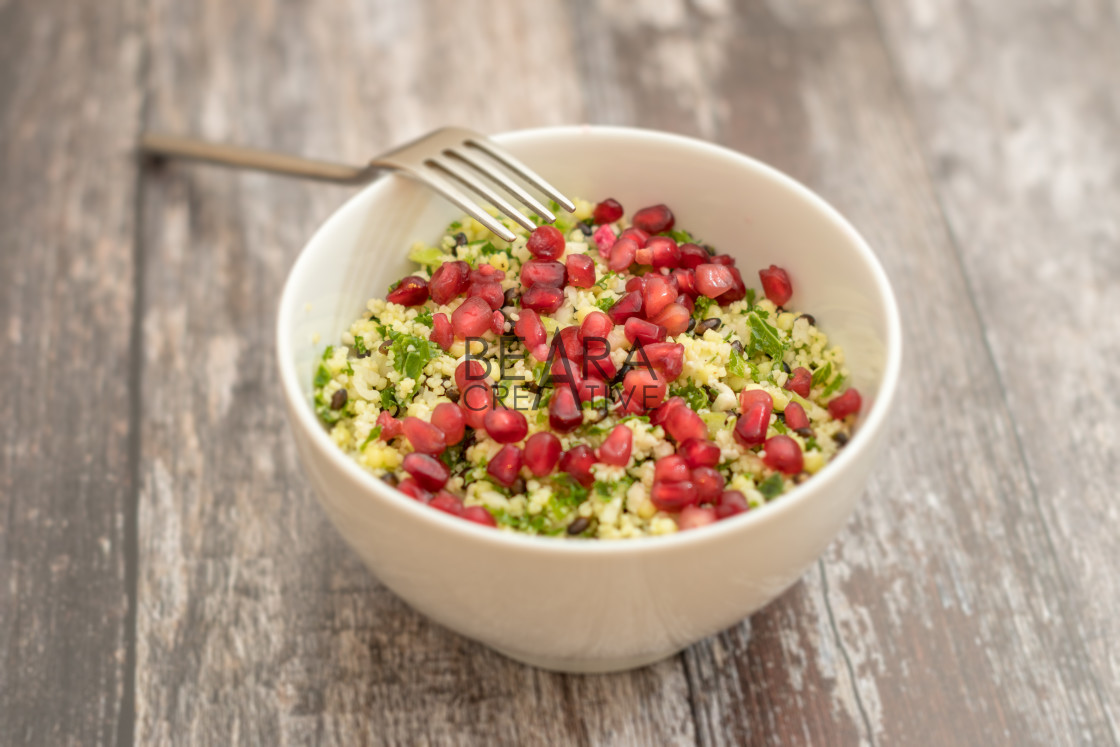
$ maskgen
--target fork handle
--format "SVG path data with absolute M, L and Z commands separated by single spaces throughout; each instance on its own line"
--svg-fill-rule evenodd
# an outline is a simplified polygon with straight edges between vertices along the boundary
M 368 182 L 380 169 L 371 165 L 358 167 L 304 158 L 276 152 L 210 142 L 193 138 L 156 133 L 143 133 L 140 139 L 139 150 L 147 156 L 181 158 L 232 167 L 242 168 L 345 184 L 357 185 Z

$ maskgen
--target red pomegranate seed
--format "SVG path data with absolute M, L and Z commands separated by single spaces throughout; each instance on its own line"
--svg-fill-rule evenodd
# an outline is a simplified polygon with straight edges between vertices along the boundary
M 716 298 L 734 286 L 733 275 L 726 266 L 712 263 L 706 263 L 695 267 L 697 289 L 703 295 L 710 298 Z
M 810 421 L 802 405 L 796 402 L 789 402 L 784 411 L 785 422 L 789 428 L 795 431 L 810 427 Z
M 501 311 L 494 311 L 490 318 L 490 330 L 496 335 L 501 336 L 505 331 L 506 323 L 506 319 L 504 315 Z
M 470 266 L 464 261 L 452 261 L 441 264 L 434 272 L 428 285 L 432 300 L 439 305 L 445 305 L 466 291 L 469 282 Z
M 581 425 L 583 421 L 583 415 L 581 407 L 570 387 L 562 385 L 556 388 L 549 402 L 549 422 L 552 429 L 559 432 L 566 433 Z
M 518 312 L 519 316 L 514 328 L 516 336 L 521 338 L 526 347 L 531 351 L 547 342 L 547 334 L 538 314 L 530 309 L 523 309 Z
M 564 287 L 566 280 L 566 268 L 563 263 L 551 260 L 530 260 L 522 265 L 520 276 L 522 285 L 526 287 L 541 286 L 556 288 Z
M 455 516 L 462 517 L 464 509 L 461 499 L 445 490 L 441 490 L 436 496 L 431 499 L 428 505 L 436 509 Z
M 677 453 L 683 458 L 690 468 L 707 467 L 715 467 L 719 462 L 721 451 L 718 445 L 709 440 L 691 438 L 684 441 L 678 446 Z
M 588 487 L 595 481 L 591 470 L 595 460 L 594 452 L 586 445 L 580 444 L 567 451 L 560 457 L 558 466 L 560 471 L 569 474 L 580 484 L 584 487 Z
M 643 352 L 648 362 L 669 381 L 675 381 L 680 375 L 683 369 L 684 351 L 683 343 L 659 342 L 658 343 L 648 344 L 643 347 Z M 639 360 L 639 356 L 635 355 L 635 360 Z
M 603 379 L 596 378 L 582 378 L 577 382 L 577 386 L 578 397 L 581 402 L 587 402 L 608 397 L 609 393 L 609 388 Z
M 676 302 L 679 305 L 683 306 L 690 317 L 695 313 L 695 305 L 691 297 L 683 293 L 677 297 Z
M 560 257 L 564 252 L 566 243 L 563 235 L 556 227 L 549 225 L 542 225 L 533 230 L 528 239 L 526 249 L 536 258 L 544 260 L 554 260 Z
M 725 490 L 721 495 L 715 507 L 717 519 L 722 520 L 738 514 L 747 512 L 749 509 L 749 505 L 745 497 L 740 491 L 734 490 Z
M 638 265 L 642 267 L 642 271 L 649 271 L 645 269 L 652 265 L 652 250 L 647 246 L 643 247 L 639 247 L 635 252 L 634 262 Z
M 491 513 L 486 508 L 476 505 L 465 507 L 460 517 L 468 521 L 485 526 L 492 527 L 497 527 L 497 522 Z
M 678 530 L 685 531 L 698 528 L 712 524 L 717 520 L 717 514 L 715 508 L 708 506 L 686 506 L 677 518 Z
M 792 286 L 787 271 L 775 265 L 771 265 L 768 269 L 760 270 L 759 275 L 766 297 L 777 306 L 783 306 L 790 298 L 792 294 Z
M 541 431 L 530 436 L 525 444 L 523 452 L 523 463 L 536 477 L 542 477 L 551 473 L 555 467 L 562 451 L 561 441 L 553 434 L 546 431 Z
M 452 313 L 451 320 L 453 330 L 457 337 L 464 339 L 471 337 L 479 337 L 490 329 L 492 310 L 485 300 L 477 297 L 466 298 Z
M 568 281 L 572 286 L 580 288 L 588 288 L 593 286 L 595 282 L 595 263 L 592 258 L 584 254 L 575 253 L 568 256 L 566 260 L 566 266 Z
M 445 351 L 449 350 L 454 340 L 454 332 L 450 321 L 446 314 L 442 313 L 437 313 L 433 315 L 433 328 L 428 340 L 436 343 Z
M 613 271 L 618 272 L 625 271 L 634 262 L 638 245 L 631 237 L 620 237 L 613 246 L 608 261 L 608 268 Z
M 493 408 L 494 398 L 492 390 L 488 383 L 484 381 L 475 381 L 461 389 L 461 393 L 459 405 L 467 425 L 476 429 L 484 427 L 484 419 L 487 412 Z
M 650 413 L 650 421 L 651 425 L 663 425 L 669 414 L 677 407 L 686 404 L 683 398 L 679 396 L 673 396 L 660 406 Z
M 616 324 L 622 324 L 628 319 L 641 313 L 643 300 L 642 295 L 639 291 L 632 291 L 621 297 L 607 312 L 611 321 Z
M 496 310 L 501 308 L 504 304 L 504 292 L 500 283 L 491 281 L 484 281 L 471 284 L 468 291 L 468 297 L 478 297 L 483 299 L 488 305 L 491 310 Z
M 553 385 L 557 388 L 571 388 L 575 387 L 577 391 L 582 379 L 579 372 L 580 364 L 567 358 L 561 350 L 552 354 L 552 363 L 550 369 L 550 373 Z
M 426 302 L 429 296 L 428 283 L 420 277 L 414 276 L 407 276 L 387 295 L 386 300 L 393 303 L 408 307 L 420 305 Z
M 465 431 L 465 420 L 459 406 L 449 402 L 442 402 L 434 407 L 430 422 L 444 433 L 446 445 L 453 445 L 461 441 Z
M 593 211 L 593 220 L 595 224 L 613 223 L 623 217 L 624 211 L 622 205 L 616 200 L 612 198 L 607 198 L 596 205 Z
M 644 312 L 647 318 L 653 318 L 673 302 L 678 294 L 668 279 L 660 275 L 654 274 L 646 277 L 643 295 L 643 304 Z
M 414 499 L 426 503 L 432 500 L 432 493 L 422 487 L 415 479 L 409 477 L 400 481 L 397 486 L 397 490 Z
M 613 227 L 609 225 L 602 225 L 592 234 L 592 239 L 596 246 L 600 255 L 604 259 L 608 259 L 610 255 L 617 238 Z
M 492 409 L 484 416 L 484 426 L 487 433 L 496 441 L 503 444 L 516 442 L 525 438 L 528 430 L 528 426 L 525 416 L 516 410 L 504 409 Z
M 645 247 L 651 235 L 647 232 L 635 227 L 631 227 L 622 231 L 619 235 L 618 239 L 627 238 L 633 239 L 638 247 Z
M 651 263 L 654 268 L 675 268 L 679 266 L 681 256 L 679 246 L 672 238 L 663 236 L 655 236 L 649 240 L 647 247 L 651 252 Z
M 667 433 L 679 444 L 691 439 L 706 439 L 708 434 L 706 426 L 698 414 L 687 405 L 674 407 L 666 416 L 663 425 Z
M 507 444 L 500 449 L 487 465 L 487 473 L 493 480 L 506 487 L 510 487 L 517 479 L 522 463 L 522 453 L 520 448 L 511 444 Z
M 753 404 L 762 404 L 772 410 L 773 404 L 773 398 L 769 393 L 761 389 L 745 389 L 741 391 L 739 398 L 741 411 L 746 412 Z
M 803 457 L 801 449 L 797 442 L 787 435 L 776 435 L 766 440 L 763 447 L 764 451 L 762 458 L 763 462 L 770 468 L 789 475 L 796 474 L 803 470 Z
M 598 460 L 605 464 L 625 467 L 629 464 L 632 447 L 633 431 L 623 423 L 615 426 L 600 446 L 598 450 Z
M 500 282 L 505 279 L 506 272 L 498 269 L 489 263 L 484 263 L 474 270 L 471 270 L 469 274 L 469 281 L 471 284 L 483 282 Z
M 760 399 L 756 394 L 747 399 L 747 391 L 741 393 L 742 413 L 737 422 L 734 432 L 734 436 L 739 443 L 748 447 L 759 445 L 765 441 L 770 422 L 772 410 L 772 400 L 768 394 L 761 392 L 765 399 Z M 762 390 L 750 390 L 758 393 Z
M 695 271 L 688 269 L 678 268 L 673 270 L 672 275 L 681 294 L 695 298 L 699 293 L 696 287 Z
M 691 472 L 686 460 L 681 456 L 674 454 L 656 461 L 655 465 L 654 482 L 680 482 L 690 480 Z
M 666 332 L 665 328 L 647 321 L 634 317 L 626 320 L 624 327 L 625 334 L 628 341 L 634 345 L 638 340 L 642 344 L 655 343 L 665 340 Z
M 803 367 L 798 367 L 793 370 L 784 387 L 784 388 L 797 394 L 804 398 L 808 398 L 810 393 L 812 375 L 809 370 Z
M 557 346 L 568 359 L 577 363 L 582 360 L 583 350 L 583 346 L 580 335 L 580 327 L 572 325 L 562 329 L 553 337 L 553 344 Z
M 849 388 L 843 393 L 832 400 L 828 404 L 828 409 L 831 416 L 835 419 L 842 419 L 850 415 L 858 413 L 861 406 L 861 397 L 857 390 L 853 388 Z
M 717 501 L 725 486 L 725 480 L 719 471 L 711 467 L 701 466 L 692 469 L 691 479 L 697 490 L 698 499 L 699 503 L 713 503 Z
M 583 341 L 587 352 L 582 364 L 581 373 L 584 378 L 591 380 L 612 381 L 618 370 L 614 362 L 609 356 L 609 348 L 607 344 L 598 342 L 593 338 Z
M 724 254 L 718 254 L 720 255 L 715 255 L 711 258 L 710 263 L 719 264 L 730 267 L 734 265 L 734 259 L 730 255 Z
M 711 262 L 709 253 L 702 247 L 694 243 L 686 243 L 679 246 L 680 254 L 680 261 L 679 266 L 686 269 L 694 269 L 700 265 Z
M 428 422 L 415 417 L 407 417 L 402 420 L 402 426 L 404 434 L 416 451 L 426 454 L 439 455 L 446 447 L 446 437 L 440 429 Z
M 392 416 L 387 411 L 383 411 L 379 414 L 376 425 L 381 427 L 379 438 L 386 442 L 402 434 L 403 430 L 400 420 Z
M 625 291 L 627 292 L 638 291 L 644 293 L 646 279 L 644 275 L 638 275 L 629 278 L 625 285 Z
M 476 359 L 471 359 L 463 360 L 456 368 L 454 374 L 454 378 L 457 388 L 461 391 L 465 390 L 468 382 L 475 381 L 485 381 L 487 374 L 487 370 L 483 363 Z
M 401 467 L 407 472 L 423 487 L 431 491 L 436 491 L 443 487 L 450 477 L 450 473 L 446 465 L 438 459 L 427 454 L 416 452 L 405 455 Z
M 564 292 L 557 287 L 548 287 L 540 285 L 530 286 L 522 295 L 521 304 L 523 308 L 532 310 L 547 314 L 555 313 L 564 302 Z
M 654 482 L 651 489 L 650 498 L 655 507 L 660 510 L 672 512 L 679 511 L 687 506 L 695 504 L 698 499 L 696 488 L 690 480 L 675 482 Z
M 664 400 L 667 388 L 664 378 L 646 369 L 642 368 L 629 371 L 624 378 L 622 388 L 621 401 L 626 412 L 640 414 L 658 405 Z
M 602 339 L 606 339 L 612 330 L 614 325 L 606 313 L 599 311 L 591 311 L 584 319 L 579 328 L 580 337 L 585 340 L 595 338 Z
M 746 295 L 747 290 L 738 268 L 732 266 L 727 267 L 731 274 L 733 283 L 732 287 L 719 296 L 718 303 L 722 306 L 742 300 Z
M 632 223 L 635 227 L 651 234 L 655 234 L 671 230 L 675 222 L 673 214 L 665 204 L 659 204 L 638 210 L 633 216 Z
M 687 308 L 677 303 L 672 303 L 667 306 L 656 316 L 652 318 L 652 322 L 666 328 L 666 335 L 675 337 L 687 331 L 690 319 L 690 314 Z

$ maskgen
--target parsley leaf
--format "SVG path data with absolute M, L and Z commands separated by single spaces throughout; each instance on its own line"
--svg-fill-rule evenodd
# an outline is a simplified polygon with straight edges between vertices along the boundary
M 728 372 L 733 376 L 746 379 L 748 375 L 746 364 L 742 356 L 733 348 L 730 353 L 730 357 L 728 365 Z
M 315 388 L 320 389 L 328 383 L 332 378 L 328 370 L 325 365 L 321 363 L 318 367 L 313 383 Z
M 376 425 L 371 430 L 367 437 L 359 447 L 359 451 L 362 451 L 369 444 L 375 440 L 380 436 L 382 429 L 382 425 Z
M 765 321 L 753 310 L 748 316 L 748 321 L 751 331 L 751 337 L 748 355 L 752 356 L 758 353 L 766 354 L 776 362 L 780 363 L 784 355 L 787 345 L 782 342 L 777 329 Z
M 823 386 L 829 379 L 832 373 L 832 367 L 831 362 L 826 362 L 825 365 L 813 372 L 811 382 L 811 387 Z
M 356 354 L 360 357 L 368 356 L 370 352 L 366 346 L 363 337 L 355 334 L 354 338 L 355 342 L 354 347 Z
M 681 396 L 689 405 L 694 410 L 706 409 L 710 408 L 710 402 L 707 393 L 702 389 L 691 384 L 680 387 L 670 388 L 670 396 Z
M 767 500 L 773 499 L 784 491 L 784 481 L 780 473 L 774 473 L 757 486 L 759 491 Z

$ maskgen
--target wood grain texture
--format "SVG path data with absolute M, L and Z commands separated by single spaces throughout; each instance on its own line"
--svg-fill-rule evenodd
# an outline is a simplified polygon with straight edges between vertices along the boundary
M 141 97 L 138 75 L 142 49 L 136 3 L 80 7 L 52 0 L 39 3 L 0 3 L 0 379 L 4 390 L 0 399 L 0 744 L 113 744 L 132 721 L 126 709 L 128 600 L 126 565 L 126 515 L 132 500 L 129 439 L 130 344 L 134 295 L 133 251 L 135 170 L 129 153 L 138 131 Z

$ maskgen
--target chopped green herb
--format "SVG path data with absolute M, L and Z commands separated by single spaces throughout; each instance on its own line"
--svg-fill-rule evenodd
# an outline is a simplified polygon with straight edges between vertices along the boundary
M 774 473 L 757 486 L 759 491 L 767 500 L 773 499 L 784 491 L 784 481 L 780 473 Z
M 822 394 L 823 397 L 829 397 L 841 388 L 846 381 L 846 377 L 842 374 L 838 373 L 836 376 L 828 385 L 824 390 Z
M 748 315 L 748 321 L 751 331 L 751 336 L 748 355 L 753 356 L 758 353 L 766 354 L 777 363 L 781 361 L 787 346 L 782 340 L 777 329 L 765 321 L 755 310 Z
M 731 375 L 744 379 L 748 377 L 748 372 L 746 367 L 746 363 L 743 358 L 736 350 L 732 349 L 730 353 L 730 357 L 728 365 L 728 371 Z
M 320 389 L 328 383 L 332 378 L 325 364 L 319 364 L 313 383 L 316 389 Z
M 433 313 L 431 309 L 426 309 L 418 314 L 415 321 L 426 326 L 431 327 L 433 326 Z
M 418 264 L 434 268 L 438 267 L 444 262 L 453 260 L 454 257 L 446 253 L 441 249 L 437 247 L 419 247 L 409 251 L 408 258 Z
M 694 410 L 706 409 L 710 408 L 710 402 L 707 393 L 702 389 L 691 384 L 688 384 L 682 387 L 676 387 L 670 388 L 670 396 L 680 396 L 686 400 L 690 407 Z
M 369 444 L 375 440 L 380 436 L 382 429 L 382 425 L 375 425 L 371 430 L 367 437 L 359 447 L 359 451 L 362 451 Z
M 710 316 L 708 312 L 714 301 L 714 300 L 705 296 L 698 296 L 694 302 L 694 310 L 692 316 L 698 320 L 702 320 Z
M 616 303 L 616 299 L 604 296 L 599 298 L 596 302 L 595 306 L 604 312 L 608 312 Z
M 813 372 L 811 380 L 811 386 L 815 388 L 826 384 L 832 373 L 832 367 L 831 362 L 826 362 L 825 365 Z
M 691 243 L 696 243 L 695 239 L 689 232 L 677 229 L 673 229 L 666 233 L 675 240 L 678 244 Z
M 363 337 L 358 335 L 354 336 L 355 343 L 354 347 L 355 351 L 358 356 L 366 356 L 370 352 L 366 346 Z
M 387 411 L 391 411 L 400 407 L 400 404 L 397 400 L 393 391 L 389 389 L 385 389 L 380 391 L 382 410 Z

